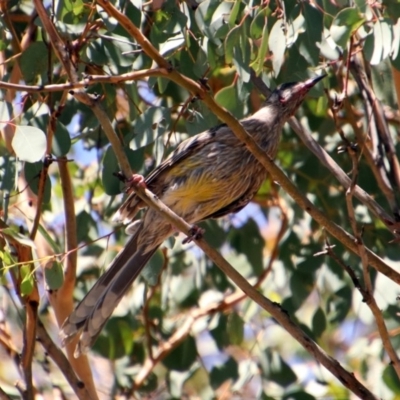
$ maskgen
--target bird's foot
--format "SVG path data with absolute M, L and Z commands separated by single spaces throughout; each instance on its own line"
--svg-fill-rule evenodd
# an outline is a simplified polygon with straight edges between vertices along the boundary
M 189 235 L 184 239 L 182 243 L 185 244 L 192 242 L 194 240 L 198 240 L 202 238 L 205 232 L 205 230 L 195 225 L 194 225 L 190 228 L 189 233 Z
M 131 178 L 129 178 L 126 182 L 127 189 L 126 190 L 127 193 L 131 191 L 132 190 L 132 186 L 133 184 L 139 186 L 143 188 L 147 188 L 147 187 L 144 176 L 139 174 L 133 174 Z

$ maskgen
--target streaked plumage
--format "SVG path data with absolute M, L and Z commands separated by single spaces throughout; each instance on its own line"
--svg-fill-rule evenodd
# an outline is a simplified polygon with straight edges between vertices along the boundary
M 146 185 L 153 192 L 169 207 L 189 223 L 194 224 L 209 218 L 217 218 L 242 209 L 254 196 L 267 176 L 266 171 L 226 125 L 222 124 L 188 139 L 181 143 L 171 155 L 145 179 Z M 61 332 L 63 344 L 81 331 L 81 338 L 75 353 L 76 356 L 84 352 L 93 344 L 103 327 L 122 297 L 162 242 L 173 233 L 173 227 L 156 210 L 148 209 L 141 221 L 133 221 L 138 211 L 145 204 L 133 193 L 128 196 L 114 218 L 128 224 L 127 231 L 133 234 L 124 248 L 64 323 Z M 282 128 L 287 119 L 295 112 L 312 86 L 323 77 L 319 77 L 302 83 L 291 83 L 282 85 L 272 93 L 261 109 L 251 116 L 241 121 L 242 125 L 270 157 L 275 157 Z

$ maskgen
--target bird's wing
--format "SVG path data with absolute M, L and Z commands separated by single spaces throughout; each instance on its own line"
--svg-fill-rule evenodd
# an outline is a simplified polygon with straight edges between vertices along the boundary
M 246 194 L 235 200 L 231 203 L 212 214 L 207 216 L 204 220 L 211 218 L 215 219 L 220 218 L 231 213 L 236 213 L 240 211 L 242 209 L 251 201 L 255 194 L 256 193 L 246 193 Z
M 224 123 L 209 130 L 187 139 L 180 144 L 171 154 L 170 156 L 146 177 L 145 182 L 148 188 L 158 196 L 160 196 L 164 188 L 163 182 L 164 178 L 170 169 L 197 152 L 202 148 L 211 142 L 216 140 L 220 129 L 227 126 Z M 132 192 L 120 207 L 112 220 L 128 223 L 134 219 L 139 209 L 144 206 L 141 200 Z

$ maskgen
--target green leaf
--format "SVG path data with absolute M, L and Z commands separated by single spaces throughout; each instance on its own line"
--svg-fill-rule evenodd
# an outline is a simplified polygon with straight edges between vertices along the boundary
M 44 272 L 45 280 L 47 285 L 50 290 L 56 290 L 60 288 L 62 286 L 64 279 L 62 264 L 57 261 L 54 261 L 51 266 L 52 267 L 48 267 L 44 268 Z
M 317 65 L 319 60 L 319 56 L 320 50 L 318 45 L 321 41 L 322 34 L 323 30 L 323 14 L 318 8 L 314 7 L 307 3 L 302 4 L 302 9 L 304 14 L 305 22 L 305 30 L 301 37 L 301 42 L 299 48 L 300 54 L 312 65 Z
M 22 234 L 21 234 L 16 226 L 12 226 L 1 229 L 1 234 L 5 236 L 9 236 L 11 237 L 19 243 L 25 246 L 31 247 L 32 249 L 37 248 L 35 244 L 29 237 Z
M 344 49 L 346 49 L 349 40 L 351 35 L 366 21 L 359 13 L 356 8 L 345 8 L 338 13 L 334 19 L 330 28 L 330 32 L 333 39 L 336 43 Z
M 319 307 L 316 311 L 313 317 L 312 322 L 312 330 L 316 338 L 321 337 L 321 336 L 326 329 L 327 325 L 326 321 L 326 317 L 322 309 Z
M 245 45 L 244 42 L 245 42 L 243 38 L 242 36 L 240 44 L 243 46 L 239 47 L 234 47 L 233 52 L 234 56 L 232 61 L 237 71 L 243 82 L 249 82 L 250 78 L 250 71 L 248 66 L 250 58 L 245 56 L 247 55 L 244 52 L 243 45 L 244 43 L 244 47 L 248 46 L 247 48 L 251 47 L 250 46 L 247 39 Z
M 255 71 L 257 76 L 263 71 L 264 63 L 264 62 L 269 50 L 268 45 L 269 38 L 268 31 L 268 27 L 266 19 L 265 18 L 262 33 L 262 37 L 259 49 L 257 55 L 256 59 L 252 62 L 251 66 Z
M 160 45 L 159 50 L 160 54 L 164 56 L 164 57 L 168 57 L 170 54 L 172 52 L 180 47 L 184 44 L 185 40 L 183 32 L 177 32 L 177 33 L 168 39 L 163 43 Z
M 340 56 L 340 52 L 335 44 L 332 45 L 330 41 L 329 41 L 324 37 L 320 45 L 320 51 L 321 55 L 329 60 L 338 60 Z
M 302 271 L 296 270 L 290 278 L 290 282 L 291 296 L 293 302 L 297 307 L 297 309 L 300 308 L 303 303 L 309 295 L 313 289 L 315 283 L 313 274 Z
M 68 131 L 66 127 L 62 123 L 57 120 L 56 123 L 56 128 L 55 133 L 53 137 L 52 144 L 52 151 L 56 157 L 60 157 L 66 155 L 69 151 L 71 147 L 71 139 Z
M 147 281 L 150 286 L 154 286 L 158 283 L 159 279 L 160 272 L 162 271 L 164 264 L 165 261 L 161 251 L 157 251 L 152 257 L 141 273 L 141 276 Z
M 266 29 L 267 21 L 267 13 L 268 9 L 266 8 L 260 8 L 260 9 L 252 21 L 250 25 L 250 36 L 251 38 L 256 40 L 264 37 L 266 31 L 268 37 L 268 30 Z
M 117 317 L 112 317 L 107 323 L 103 332 L 96 343 L 94 347 L 99 353 L 112 360 L 115 360 L 131 353 L 133 347 L 132 332 L 137 329 L 137 325 L 132 318 L 124 317 L 125 318 Z
M 17 262 L 17 261 L 13 256 L 8 250 L 4 251 L 0 251 L 0 258 L 2 261 L 3 266 L 2 264 L 0 270 L 0 271 L 7 268 L 14 267 Z
M 236 249 L 238 253 L 245 255 L 252 267 L 254 274 L 259 275 L 263 270 L 263 260 L 264 240 L 260 234 L 258 226 L 251 217 L 244 225 L 239 228 L 231 228 L 229 235 L 230 244 Z
M 24 171 L 25 177 L 33 193 L 38 194 L 39 186 L 39 177 L 41 172 L 43 168 L 43 161 L 38 161 L 40 162 L 32 163 L 26 162 L 24 166 Z M 48 174 L 46 177 L 44 190 L 43 197 L 43 203 L 49 203 L 51 198 L 51 182 Z
M 23 76 L 27 84 L 33 83 L 37 76 L 41 76 L 43 74 L 48 70 L 49 54 L 49 50 L 44 43 L 39 41 L 32 42 L 27 49 L 22 52 L 20 60 L 20 65 Z
M 171 118 L 169 109 L 162 107 L 155 107 L 151 106 L 144 113 L 140 115 L 136 122 L 134 130 L 135 132 L 135 136 L 131 143 L 132 150 L 136 150 L 154 142 L 156 138 L 165 133 L 169 129 Z
M 274 382 L 283 387 L 287 387 L 296 382 L 297 376 L 285 361 L 281 357 L 277 352 L 269 349 L 267 349 L 260 357 L 261 368 L 263 373 L 263 377 Z
M 220 350 L 226 347 L 230 344 L 229 339 L 229 335 L 227 329 L 227 316 L 223 314 L 216 314 L 213 318 L 210 324 L 210 333 L 217 345 Z
M 7 199 L 6 194 L 12 191 L 16 186 L 16 179 L 17 179 L 15 158 L 4 155 L 0 160 L 0 190 L 3 191 L 4 207 L 6 207 L 6 203 Z
M 366 59 L 370 62 L 371 65 L 376 65 L 386 58 L 387 58 L 391 51 L 393 42 L 391 24 L 384 20 L 383 21 L 377 20 L 374 24 L 373 29 L 371 34 L 366 38 L 364 47 L 365 55 Z
M 284 60 L 284 56 L 286 48 L 286 38 L 284 29 L 285 23 L 281 20 L 277 20 L 273 26 L 270 33 L 268 42 L 269 48 L 273 55 L 272 61 L 274 76 L 277 77 L 283 64 Z
M 97 226 L 96 222 L 93 218 L 87 211 L 83 210 L 76 217 L 76 223 L 79 228 L 77 231 L 77 237 L 78 243 L 85 242 L 89 242 L 96 239 L 98 237 Z
M 115 195 L 120 194 L 123 189 L 123 185 L 120 181 L 114 174 L 120 171 L 120 168 L 117 159 L 113 150 L 111 146 L 109 146 L 106 151 L 103 159 L 102 182 L 105 192 L 110 195 Z M 134 151 L 129 148 L 124 148 L 125 153 L 129 161 L 131 167 L 134 173 L 140 172 L 143 166 L 144 156 L 144 148 Z
M 343 321 L 350 310 L 352 302 L 352 292 L 348 285 L 343 287 L 330 296 L 327 301 L 327 316 L 330 323 L 339 323 Z
M 225 108 L 238 118 L 243 117 L 243 106 L 239 100 L 237 90 L 237 84 L 233 84 L 225 87 L 218 91 L 218 92 L 215 96 L 215 101 L 221 106 Z
M 386 18 L 382 21 L 381 22 L 381 28 L 383 40 L 383 49 L 382 60 L 385 60 L 390 54 L 392 50 L 393 40 L 393 25 L 391 20 Z
M 213 114 L 209 108 L 205 106 L 203 102 L 195 102 L 195 109 L 190 110 L 191 114 L 185 121 L 185 128 L 190 137 L 191 136 L 200 133 L 218 124 L 218 118 Z
M 242 318 L 235 312 L 232 312 L 228 317 L 227 325 L 227 329 L 229 337 L 229 340 L 232 345 L 239 345 L 243 342 L 244 336 L 244 322 Z
M 192 364 L 196 361 L 198 355 L 197 352 L 196 342 L 192 336 L 187 336 L 182 343 L 181 343 L 174 349 L 163 359 L 162 363 L 169 369 L 180 371 L 185 371 L 190 368 Z
M 12 141 L 12 145 L 17 157 L 22 161 L 26 161 L 32 163 L 39 161 L 44 155 L 46 151 L 46 137 L 45 133 L 41 130 L 37 128 L 31 126 L 17 125 L 15 128 L 15 133 L 14 137 Z
M 212 1 L 212 3 L 218 5 L 214 12 L 210 21 L 209 28 L 207 34 L 208 38 L 214 42 L 215 44 L 220 45 L 221 41 L 220 42 L 219 38 L 224 38 L 224 33 L 227 33 L 225 26 L 228 26 L 228 30 L 234 26 L 234 24 L 231 26 L 229 23 L 229 18 L 231 14 L 233 7 L 233 2 Z
M 286 394 L 282 398 L 282 400 L 316 400 L 316 398 L 308 393 L 302 390 L 296 390 Z
M 195 20 L 198 27 L 202 33 L 209 37 L 210 35 L 208 24 L 210 21 L 214 11 L 217 7 L 218 6 L 215 2 L 208 0 L 204 0 L 206 1 L 201 2 L 197 8 L 195 14 Z
M 218 248 L 222 246 L 226 239 L 227 235 L 226 231 L 225 230 L 221 228 L 220 224 L 215 220 L 210 219 L 210 220 L 205 221 L 201 224 L 205 229 L 204 238 L 210 245 L 216 248 Z
M 391 61 L 393 66 L 398 70 L 400 70 L 400 18 L 395 25 L 393 27 L 393 48 L 392 46 L 393 51 L 391 55 Z
M 225 62 L 228 64 L 232 64 L 234 56 L 234 50 L 239 44 L 241 34 L 240 31 L 241 30 L 240 26 L 237 26 L 230 31 L 226 38 L 224 43 L 225 49 Z
M 118 21 L 115 18 L 110 16 L 103 8 L 98 5 L 96 5 L 96 10 L 104 24 L 108 31 L 113 32 L 118 25 Z
M 196 61 L 193 67 L 193 71 L 197 77 L 202 77 L 206 72 L 209 67 L 208 61 L 207 59 L 207 55 L 202 48 L 199 48 L 196 59 Z
M 385 369 L 384 370 L 382 377 L 383 381 L 390 390 L 394 393 L 398 395 L 400 395 L 400 380 L 395 370 L 392 365 L 387 365 Z
M 383 0 L 382 3 L 386 8 L 387 6 L 387 15 L 390 15 L 393 20 L 398 20 L 400 17 L 400 3 L 396 0 Z
M 218 366 L 213 367 L 210 373 L 210 381 L 212 388 L 216 389 L 220 387 L 225 381 L 230 380 L 234 382 L 239 378 L 239 371 L 237 362 L 230 356 L 224 363 Z
M 241 7 L 242 1 L 240 0 L 234 0 L 234 5 L 231 10 L 230 13 L 228 21 L 228 23 L 231 28 L 235 26 L 235 24 L 238 14 L 240 10 L 240 5 Z
M 104 65 L 107 64 L 108 60 L 107 55 L 105 48 L 105 44 L 103 40 L 99 38 L 97 39 L 91 40 L 86 48 L 86 58 L 91 61 L 90 62 L 100 66 L 100 65 Z
M 62 251 L 62 249 L 58 243 L 53 240 L 49 233 L 44 227 L 42 224 L 39 224 L 38 229 L 41 234 L 45 238 L 47 242 L 51 247 L 54 253 L 56 254 L 60 254 Z
M 20 267 L 20 271 L 22 279 L 20 287 L 21 295 L 25 296 L 31 294 L 34 286 L 34 276 L 31 269 L 31 264 L 25 264 Z
M 62 14 L 61 17 L 63 19 L 70 13 L 74 15 L 75 16 L 79 16 L 84 10 L 84 3 L 80 0 L 63 0 L 61 4 L 62 4 L 64 9 Z

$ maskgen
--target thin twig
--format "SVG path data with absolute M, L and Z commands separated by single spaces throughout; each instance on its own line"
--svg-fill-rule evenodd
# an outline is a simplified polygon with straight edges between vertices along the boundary
M 37 312 L 39 301 L 39 295 L 37 285 L 33 279 L 33 286 L 30 294 L 21 295 L 21 275 L 10 271 L 12 280 L 18 297 L 22 305 L 25 306 L 25 322 L 23 332 L 23 345 L 20 362 L 20 366 L 24 378 L 24 382 L 19 382 L 17 388 L 20 390 L 22 398 L 28 400 L 33 400 L 34 396 L 34 388 L 32 378 L 32 363 L 36 339 Z M 33 275 L 32 254 L 32 249 L 28 246 L 24 245 L 19 242 L 12 236 L 1 232 L 1 235 L 5 237 L 15 250 L 18 260 L 23 263 L 30 266 L 30 270 Z M 7 227 L 5 223 L 0 221 L 1 228 Z
M 257 144 L 251 136 L 244 129 L 238 120 L 230 113 L 216 103 L 214 99 L 201 84 L 195 82 L 171 68 L 169 64 L 158 52 L 147 39 L 126 15 L 122 14 L 118 9 L 109 2 L 102 0 L 97 0 L 97 2 L 108 14 L 116 19 L 124 29 L 133 36 L 146 54 L 158 63 L 160 67 L 170 69 L 168 78 L 185 88 L 195 96 L 201 99 L 214 114 L 229 126 L 237 137 L 245 144 L 248 149 L 266 169 L 271 176 L 273 180 L 278 181 L 281 186 L 294 200 L 300 207 L 308 213 L 333 236 L 341 242 L 349 249 L 357 254 L 358 249 L 354 242 L 354 238 L 313 205 L 311 201 L 299 191 L 293 183 L 273 161 Z M 394 281 L 400 284 L 400 274 L 385 263 L 377 256 L 372 251 L 368 250 L 368 258 L 370 265 Z M 388 217 L 387 220 L 389 225 L 391 218 L 368 196 L 366 192 L 361 189 L 356 189 L 356 195 L 362 194 L 363 200 L 367 202 L 368 206 L 373 208 L 376 214 L 382 214 Z M 337 172 L 346 183 L 343 187 L 348 187 L 349 178 L 335 163 L 338 170 Z M 294 118 L 291 118 L 290 123 L 296 123 Z M 302 126 L 297 122 L 297 125 L 302 132 Z M 318 144 L 318 153 L 322 150 Z M 324 157 L 330 157 L 325 153 Z
M 381 338 L 383 346 L 389 357 L 398 377 L 400 377 L 400 362 L 396 352 L 390 340 L 390 335 L 386 327 L 382 313 L 375 299 L 371 293 L 364 289 L 355 274 L 352 268 L 345 264 L 333 251 L 331 246 L 327 244 L 324 251 L 317 255 L 327 254 L 341 266 L 349 275 L 355 286 L 359 291 L 364 301 L 370 309 L 373 315 L 378 328 L 379 334 Z
M 33 281 L 33 287 L 31 293 L 25 296 L 20 295 L 20 299 L 25 306 L 26 312 L 26 319 L 23 332 L 23 347 L 21 357 L 21 366 L 24 376 L 26 386 L 23 395 L 24 400 L 33 400 L 34 396 L 34 390 L 32 378 L 32 363 L 35 345 L 36 343 L 36 336 L 37 314 L 39 302 L 39 295 L 37 286 L 35 281 Z M 14 243 L 17 247 L 18 257 L 20 261 L 25 261 L 30 267 L 31 271 L 33 271 L 31 248 Z
M 366 250 L 362 238 L 362 236 L 358 229 L 352 199 L 358 175 L 358 163 L 357 154 L 350 144 L 346 147 L 351 158 L 353 167 L 352 170 L 352 182 L 346 193 L 346 202 L 351 225 L 357 243 L 362 264 L 363 274 L 365 288 L 362 291 L 360 285 L 359 289 L 363 296 L 364 300 L 369 307 L 373 314 L 382 339 L 383 345 L 390 358 L 398 377 L 400 378 L 400 361 L 391 343 L 381 310 L 379 308 L 373 295 L 373 289 L 370 275 Z
M 41 344 L 46 352 L 55 363 L 58 367 L 79 399 L 86 400 L 91 398 L 90 394 L 85 386 L 76 376 L 73 369 L 62 351 L 54 343 L 40 320 L 38 322 L 37 331 L 38 339 Z
M 131 72 L 115 76 L 99 75 L 86 75 L 84 79 L 73 83 L 69 82 L 60 84 L 38 85 L 30 85 L 16 84 L 0 81 L 0 89 L 20 91 L 30 93 L 41 92 L 45 93 L 75 90 L 87 87 L 101 83 L 111 83 L 116 84 L 128 81 L 134 81 L 144 79 L 150 77 L 160 77 L 168 75 L 168 70 L 161 68 L 156 68 L 152 69 L 149 69 Z
M 76 215 L 74 204 L 74 194 L 70 175 L 66 158 L 63 157 L 58 164 L 63 195 L 65 220 L 66 248 L 65 247 L 66 256 L 64 262 L 64 282 L 60 290 L 49 292 L 49 298 L 54 310 L 58 325 L 61 325 L 73 309 L 73 293 L 75 286 L 77 262 L 77 252 L 74 250 L 78 247 Z M 78 337 L 75 340 L 67 344 L 66 347 L 68 358 L 75 372 L 81 381 L 84 382 L 91 399 L 97 399 L 96 389 L 90 369 L 89 361 L 85 355 L 75 359 L 73 355 Z
M 348 99 L 344 99 L 344 102 L 343 102 L 346 113 L 346 121 L 351 125 L 356 137 L 357 142 L 366 161 L 372 172 L 381 191 L 385 196 L 391 209 L 395 211 L 395 196 L 392 188 L 389 182 L 385 173 L 383 173 L 383 169 L 380 165 L 384 166 L 384 163 L 378 163 L 374 157 L 371 150 L 368 145 L 367 141 L 369 140 L 364 133 L 363 129 L 358 125 L 356 117 L 353 109 Z
M 282 309 L 280 305 L 269 300 L 260 293 L 230 264 L 212 247 L 202 238 L 198 238 L 194 237 L 193 240 L 204 252 L 221 270 L 228 277 L 250 298 L 273 316 L 273 318 L 319 362 L 323 365 L 347 387 L 354 393 L 364 399 L 377 399 L 374 395 L 355 378 L 354 375 L 342 368 L 339 363 L 328 355 L 291 320 L 287 312 Z M 162 203 L 154 194 L 147 189 L 134 184 L 132 186 L 138 196 L 150 207 L 154 208 L 159 212 L 178 229 L 187 235 L 192 237 L 192 226 Z
M 298 200 L 299 194 L 294 186 L 263 152 L 246 132 L 238 121 L 228 112 L 217 105 L 213 99 L 202 86 L 171 69 L 169 64 L 124 14 L 120 13 L 111 3 L 100 0 L 98 2 L 111 16 L 115 16 L 120 23 L 138 42 L 146 53 L 161 67 L 170 70 L 169 77 L 181 86 L 185 87 L 205 102 L 221 120 L 225 121 L 237 135 L 257 157 L 271 174 L 273 178 L 278 180 L 285 189 Z M 328 356 L 307 336 L 295 325 L 281 308 L 264 297 L 259 293 L 231 266 L 213 249 L 202 239 L 195 239 L 196 242 L 217 265 L 251 298 L 272 314 L 285 328 L 292 335 L 319 361 L 333 373 L 340 378 L 343 384 L 361 397 L 367 399 L 377 398 L 351 374 L 339 366 L 337 362 Z M 186 234 L 190 234 L 191 226 L 177 216 L 172 217 L 163 206 L 148 190 L 135 187 L 137 194 L 149 204 L 161 211 L 164 216 Z M 44 26 L 56 48 L 56 52 L 68 74 L 72 74 L 72 67 L 70 61 L 63 59 L 66 55 L 61 46 L 63 41 L 53 32 L 54 26 L 48 27 L 48 21 L 47 15 L 41 15 L 41 20 L 47 19 Z M 85 93 L 79 92 L 74 94 L 76 98 L 91 107 L 98 117 L 99 107 L 96 107 L 98 99 L 91 98 Z M 330 221 L 321 213 L 304 197 L 301 202 L 307 211 L 313 208 L 314 216 L 319 221 Z M 370 253 L 370 262 L 392 275 L 392 270 L 374 255 Z M 122 162 L 119 156 L 124 153 L 116 153 L 125 177 L 130 169 L 128 163 Z M 356 250 L 347 234 L 343 232 L 351 249 Z M 105 114 L 105 119 L 100 122 L 105 129 L 104 122 L 111 126 L 110 122 Z M 38 0 L 34 0 L 36 6 L 40 7 Z M 122 151 L 122 147 L 117 139 L 118 146 Z M 283 186 L 282 179 L 287 181 Z M 72 82 L 77 82 L 76 78 Z
M 282 238 L 286 232 L 288 227 L 288 220 L 287 215 L 283 201 L 278 195 L 279 194 L 275 193 L 277 198 L 278 206 L 281 212 L 280 214 L 281 224 L 279 231 L 276 236 L 274 240 L 274 244 L 273 248 L 270 253 L 269 260 L 267 266 L 263 270 L 262 274 L 257 277 L 257 281 L 254 285 L 255 288 L 258 288 L 270 273 L 272 271 L 272 267 L 274 262 L 278 257 L 279 253 L 279 246 Z
M 365 289 L 358 283 L 356 286 L 362 295 L 364 300 L 373 314 L 385 349 L 389 356 L 397 374 L 400 378 L 400 361 L 390 341 L 389 334 L 387 330 L 381 310 L 379 308 L 373 295 L 373 288 L 370 275 L 366 248 L 363 242 L 361 233 L 358 228 L 353 203 L 353 197 L 358 177 L 358 157 L 356 147 L 347 139 L 339 126 L 336 126 L 345 144 L 347 152 L 351 158 L 352 164 L 352 174 L 351 183 L 346 192 L 346 203 L 350 222 L 355 238 L 362 264 Z M 337 123 L 336 110 L 333 106 L 332 111 L 336 125 Z M 352 278 L 355 283 L 355 279 L 350 268 L 345 268 Z M 344 263 L 339 264 L 343 266 Z M 336 257 L 336 261 L 339 259 Z
M 189 335 L 193 325 L 196 321 L 203 317 L 215 314 L 215 313 L 224 311 L 231 308 L 245 298 L 244 292 L 238 291 L 225 298 L 222 302 L 210 304 L 203 308 L 196 309 L 190 312 L 183 323 L 180 323 L 180 326 L 168 340 L 160 345 L 156 353 L 152 357 L 148 357 L 143 364 L 139 373 L 135 378 L 133 390 L 140 388 L 156 365 L 160 362 Z
M 398 190 L 400 189 L 400 165 L 396 154 L 396 150 L 385 118 L 383 109 L 372 88 L 368 82 L 367 75 L 365 70 L 366 66 L 362 59 L 362 54 L 358 54 L 353 57 L 351 64 L 351 70 L 356 81 L 361 91 L 366 94 L 366 98 L 364 100 L 369 103 L 372 109 L 374 121 L 375 122 L 379 138 L 379 143 L 382 144 L 382 150 L 384 149 L 386 156 L 390 166 L 388 177 L 394 187 Z M 400 207 L 397 202 L 397 209 L 394 211 L 400 220 Z

